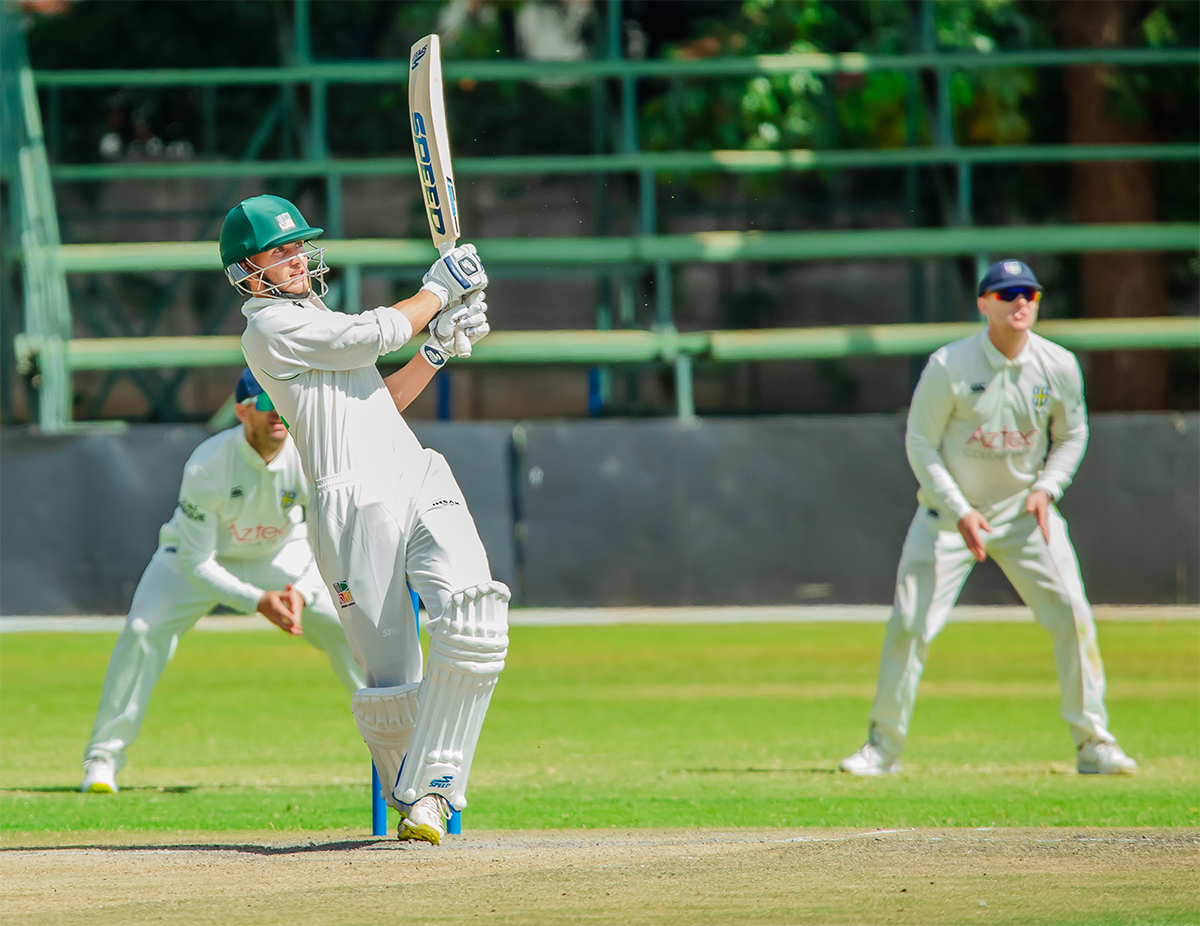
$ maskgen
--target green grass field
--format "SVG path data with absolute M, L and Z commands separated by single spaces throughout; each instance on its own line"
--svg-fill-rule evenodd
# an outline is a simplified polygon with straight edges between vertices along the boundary
M 650 626 L 513 629 L 509 664 L 497 690 L 473 770 L 467 829 L 801 826 L 1197 826 L 1200 816 L 1200 623 L 1101 624 L 1112 728 L 1143 769 L 1135 779 L 1104 779 L 1074 775 L 1072 743 L 1058 715 L 1058 692 L 1048 636 L 1031 624 L 953 624 L 935 644 L 923 684 L 903 774 L 880 780 L 857 780 L 834 772 L 837 761 L 862 743 L 883 627 L 875 625 Z M 114 635 L 6 634 L 0 641 L 0 827 L 11 834 L 56 831 L 286 830 L 369 829 L 369 754 L 356 733 L 346 696 L 316 650 L 275 632 L 189 634 L 158 686 L 141 738 L 131 749 L 116 798 L 77 794 L 83 752 Z

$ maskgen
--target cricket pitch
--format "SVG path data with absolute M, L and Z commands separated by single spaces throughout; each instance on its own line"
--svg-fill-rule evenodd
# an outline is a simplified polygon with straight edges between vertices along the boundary
M 0 896 L 5 920 L 30 924 L 283 924 L 484 923 L 773 924 L 826 923 L 1194 923 L 1200 920 L 1200 831 L 1191 829 L 1076 829 L 1038 828 L 866 830 L 780 829 L 477 832 L 449 839 L 439 848 L 333 831 L 298 836 L 275 833 L 7 834 L 0 849 Z

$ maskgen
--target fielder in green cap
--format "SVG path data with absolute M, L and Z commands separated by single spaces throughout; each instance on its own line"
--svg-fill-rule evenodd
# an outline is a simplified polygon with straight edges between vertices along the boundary
M 352 711 L 379 771 L 384 799 L 402 814 L 398 837 L 439 843 L 452 809 L 464 809 L 470 767 L 490 697 L 507 653 L 507 587 L 492 580 L 487 557 L 462 493 L 442 456 L 421 446 L 401 414 L 460 346 L 477 342 L 489 332 L 483 293 L 488 279 L 473 245 L 456 246 L 432 263 L 419 293 L 398 303 L 349 314 L 330 311 L 321 300 L 326 269 L 322 251 L 309 243 L 320 234 L 288 200 L 259 195 L 231 209 L 219 236 L 222 261 L 231 284 L 251 297 L 242 308 L 248 324 L 241 342 L 248 366 L 288 426 L 313 489 L 309 525 L 318 567 L 332 595 L 366 686 L 352 696 Z M 385 381 L 375 366 L 381 356 L 396 350 L 427 325 L 431 334 L 411 361 Z M 424 671 L 408 585 L 418 593 L 429 615 L 430 657 Z

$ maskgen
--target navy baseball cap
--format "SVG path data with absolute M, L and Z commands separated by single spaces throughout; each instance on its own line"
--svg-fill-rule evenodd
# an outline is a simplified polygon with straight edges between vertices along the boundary
M 269 411 L 274 409 L 273 403 L 247 367 L 239 378 L 235 393 L 236 403 L 241 404 L 255 397 L 255 408 L 259 411 Z
M 1028 265 L 1021 261 L 1013 259 L 1006 259 L 995 263 L 990 266 L 979 282 L 977 295 L 982 296 L 991 291 L 1010 287 L 1023 286 L 1029 286 L 1039 291 L 1043 288 Z

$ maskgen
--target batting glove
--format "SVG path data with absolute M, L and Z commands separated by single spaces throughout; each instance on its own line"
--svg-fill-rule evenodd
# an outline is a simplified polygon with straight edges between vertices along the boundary
M 432 367 L 439 368 L 451 357 L 469 357 L 473 346 L 491 331 L 486 317 L 487 305 L 481 300 L 471 305 L 452 307 L 443 310 L 430 324 L 430 337 L 421 348 L 421 354 Z
M 484 289 L 489 281 L 473 244 L 466 244 L 456 248 L 434 262 L 423 278 L 422 290 L 434 293 L 441 301 L 442 309 L 469 301 L 468 296 Z

